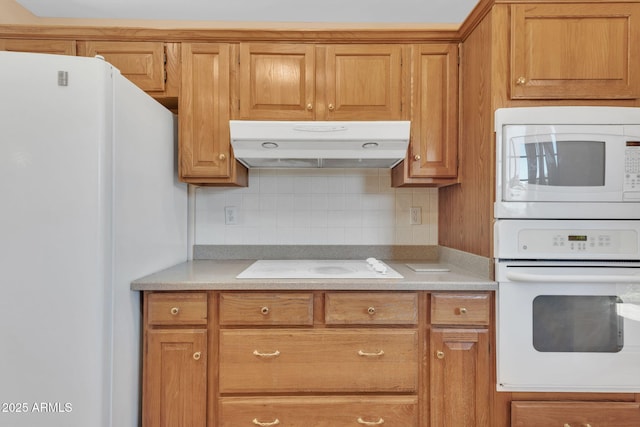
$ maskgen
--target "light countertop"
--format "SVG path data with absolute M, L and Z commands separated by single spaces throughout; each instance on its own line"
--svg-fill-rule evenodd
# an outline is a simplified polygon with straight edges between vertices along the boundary
M 131 289 L 137 291 L 177 291 L 200 290 L 361 290 L 365 291 L 386 290 L 429 290 L 470 291 L 497 290 L 497 283 L 473 272 L 465 270 L 455 265 L 429 260 L 423 261 L 450 269 L 446 272 L 415 272 L 406 265 L 420 263 L 415 260 L 402 261 L 396 260 L 390 261 L 384 260 L 388 265 L 402 275 L 403 279 L 236 279 L 237 275 L 254 262 L 254 260 L 217 260 L 205 259 L 185 262 L 138 279 L 131 283 Z

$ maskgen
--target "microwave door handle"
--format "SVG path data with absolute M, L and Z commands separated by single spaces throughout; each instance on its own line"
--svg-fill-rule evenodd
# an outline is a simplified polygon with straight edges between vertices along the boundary
M 565 283 L 574 283 L 578 282 L 585 283 L 636 283 L 640 284 L 640 275 L 580 275 L 540 274 L 515 272 L 511 271 L 506 274 L 507 279 L 514 282 L 521 282 L 556 283 L 560 282 Z

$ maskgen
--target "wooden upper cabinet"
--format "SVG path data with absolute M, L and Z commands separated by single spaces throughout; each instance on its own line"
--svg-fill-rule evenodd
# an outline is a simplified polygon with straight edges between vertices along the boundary
M 405 81 L 402 65 L 403 47 L 399 45 L 325 45 L 274 43 L 241 43 L 240 48 L 240 102 L 239 115 L 241 119 L 278 120 L 399 120 L 408 115 L 403 109 Z
M 163 42 L 124 42 L 102 41 L 84 41 L 78 43 L 78 55 L 92 57 L 98 54 L 121 71 L 121 73 L 144 91 L 165 91 L 165 48 Z
M 313 45 L 299 44 L 252 43 L 241 43 L 240 48 L 240 115 L 241 119 L 308 120 L 313 120 L 315 116 L 314 106 L 315 102 L 315 49 Z
M 179 174 L 182 181 L 197 184 L 222 185 L 239 185 L 246 186 L 248 182 L 247 170 L 234 159 L 230 143 L 229 123 L 230 115 L 230 69 L 231 45 L 214 43 L 183 43 L 181 48 L 182 62 L 182 80 L 179 111 Z
M 57 54 L 75 56 L 76 54 L 76 45 L 75 41 L 64 40 L 30 39 L 0 39 L 0 51 L 8 51 L 23 52 L 38 53 Z
M 640 97 L 640 52 L 637 43 L 640 38 L 640 3 L 610 3 L 602 4 L 594 3 L 548 4 L 516 4 L 511 6 L 511 72 L 510 81 L 511 99 L 619 99 Z
M 321 94 L 326 98 L 318 100 L 318 113 L 322 114 L 321 108 L 325 108 L 323 116 L 330 120 L 403 120 L 403 90 L 404 84 L 402 65 L 403 48 L 399 45 L 330 45 L 325 47 L 326 53 L 326 64 L 320 82 L 324 81 L 325 88 Z
M 458 45 L 453 44 L 433 44 L 415 45 L 412 49 L 412 120 L 411 139 L 407 157 L 404 161 L 395 167 L 392 173 L 392 186 L 449 185 L 457 182 L 458 146 Z

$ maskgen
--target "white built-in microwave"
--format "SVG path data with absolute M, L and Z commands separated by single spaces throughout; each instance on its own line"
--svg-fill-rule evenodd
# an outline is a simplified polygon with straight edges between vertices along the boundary
M 496 189 L 495 218 L 554 218 L 565 219 L 578 218 L 623 219 L 637 218 L 640 214 L 640 108 L 622 107 L 533 107 L 529 108 L 507 108 L 497 110 L 495 117 L 496 139 Z

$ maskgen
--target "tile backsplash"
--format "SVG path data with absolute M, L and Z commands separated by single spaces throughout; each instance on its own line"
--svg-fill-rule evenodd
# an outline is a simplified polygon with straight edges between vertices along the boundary
M 391 187 L 391 170 L 385 169 L 250 169 L 249 186 L 245 188 L 196 187 L 195 195 L 195 244 L 204 245 L 291 245 L 437 245 L 438 199 L 437 189 L 426 188 L 402 189 Z M 411 208 L 419 208 L 418 224 L 411 224 Z

